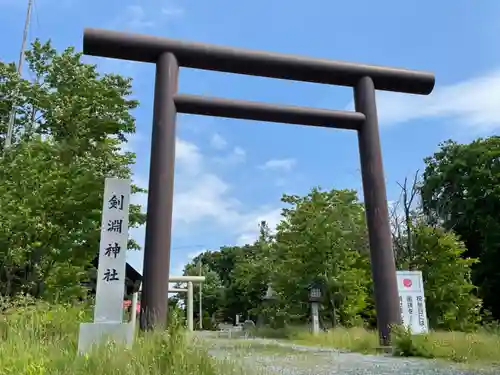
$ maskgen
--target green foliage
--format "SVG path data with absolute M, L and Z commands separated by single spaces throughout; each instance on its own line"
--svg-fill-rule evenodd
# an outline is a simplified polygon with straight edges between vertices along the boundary
M 219 275 L 213 271 L 206 265 L 201 265 L 201 274 L 205 277 L 205 281 L 202 286 L 202 308 L 204 312 L 211 316 L 217 312 L 221 303 L 223 300 L 223 296 L 224 290 Z M 186 276 L 198 276 L 200 273 L 200 263 L 196 264 L 188 264 L 185 269 L 183 274 Z M 200 297 L 197 289 L 200 286 L 194 287 L 193 303 L 195 307 L 198 306 Z M 185 293 L 182 297 L 186 306 L 187 303 L 187 297 Z M 194 309 L 197 315 L 199 314 L 198 309 Z M 195 316 L 195 319 L 198 320 L 200 316 Z
M 305 197 L 283 195 L 282 201 L 290 206 L 283 210 L 283 219 L 275 234 L 271 234 L 266 222 L 260 223 L 260 236 L 253 244 L 240 247 L 223 247 L 220 251 L 204 253 L 185 268 L 185 273 L 197 274 L 197 263 L 201 261 L 208 276 L 210 271 L 219 275 L 221 286 L 212 275 L 204 287 L 203 306 L 207 305 L 210 312 L 216 312 L 215 300 L 226 321 L 233 321 L 235 314 L 241 314 L 243 318 L 253 317 L 256 321 L 260 315 L 273 327 L 283 327 L 287 324 L 308 319 L 309 313 L 308 288 L 312 281 L 321 281 L 324 287 L 325 298 L 322 304 L 322 316 L 335 324 L 351 325 L 361 323 L 360 313 L 370 314 L 372 309 L 369 293 L 371 285 L 363 207 L 353 191 L 341 190 L 323 191 L 315 188 Z M 274 301 L 265 304 L 263 298 L 269 284 L 279 297 Z M 224 287 L 224 293 L 213 297 L 213 292 L 205 294 L 205 288 L 213 284 L 219 288 Z
M 92 309 L 90 303 L 64 304 L 52 304 L 47 302 L 37 301 L 31 297 L 22 295 L 12 299 L 2 299 L 3 314 L 0 320 L 0 337 L 7 341 L 16 340 L 13 336 L 29 330 L 30 339 L 46 342 L 63 340 L 68 332 L 78 332 L 80 322 L 91 322 L 92 314 Z
M 455 362 L 462 362 L 480 366 L 484 371 L 485 365 L 498 365 L 500 356 L 500 337 L 497 332 L 493 333 L 482 330 L 472 333 L 445 331 L 431 331 L 427 334 L 412 335 L 408 330 L 396 325 L 392 330 L 392 352 L 394 356 L 444 359 Z M 266 327 L 257 329 L 256 334 L 261 337 L 284 339 L 289 340 L 296 344 L 308 346 L 318 346 L 324 348 L 333 348 L 355 352 L 370 354 L 380 353 L 380 345 L 378 332 L 360 327 L 345 328 L 341 327 L 316 334 L 312 334 L 306 325 L 273 330 Z M 493 367 L 491 373 L 497 373 Z
M 203 330 L 214 331 L 218 329 L 218 325 L 213 320 L 207 312 L 205 312 L 203 313 L 202 328 Z M 197 326 L 197 330 L 198 328 L 200 326 Z
M 467 249 L 464 256 L 480 259 L 474 268 L 473 281 L 479 288 L 479 296 L 483 299 L 485 309 L 490 310 L 496 320 L 500 318 L 500 301 L 497 296 L 500 285 L 500 271 L 497 266 L 500 254 L 500 137 L 495 136 L 483 139 L 479 139 L 469 144 L 459 144 L 450 140 L 441 144 L 439 151 L 425 160 L 426 165 L 421 192 L 424 211 L 431 223 L 455 231 L 464 242 Z
M 470 333 L 447 331 L 432 331 L 427 334 L 417 335 L 413 335 L 400 327 L 395 327 L 393 339 L 394 355 L 398 356 L 432 358 L 436 358 L 445 359 L 453 362 L 491 364 L 498 365 L 500 356 L 500 335 L 481 331 Z
M 451 231 L 439 226 L 429 224 L 428 217 L 424 214 L 420 206 L 413 205 L 414 199 L 419 190 L 418 173 L 416 173 L 413 185 L 409 189 L 406 179 L 404 184 L 400 185 L 402 190 L 400 199 L 393 207 L 391 218 L 392 222 L 392 231 L 396 263 L 399 270 L 418 270 L 422 272 L 425 289 L 426 310 L 431 329 L 447 329 L 470 330 L 475 329 L 480 321 L 481 300 L 475 295 L 477 291 L 471 280 L 471 269 L 479 260 L 467 256 L 467 250 L 463 242 Z
M 198 275 L 200 261 L 202 265 L 202 273 L 208 278 L 203 286 L 203 310 L 213 316 L 217 315 L 227 321 L 234 321 L 236 314 L 243 314 L 244 318 L 260 303 L 264 286 L 259 285 L 259 277 L 256 272 L 256 264 L 258 252 L 256 245 L 246 245 L 242 247 L 223 247 L 218 251 L 212 252 L 208 251 L 195 258 L 192 262 L 185 267 L 184 274 Z M 198 303 L 198 297 L 195 292 L 195 304 Z
M 434 358 L 433 352 L 429 345 L 425 345 L 425 340 L 420 340 L 416 338 L 416 336 L 412 335 L 411 331 L 402 327 L 393 327 L 392 331 L 392 335 L 393 355 L 403 357 L 413 357 Z
M 67 363 L 68 353 L 75 350 L 74 336 L 69 340 L 65 334 L 77 331 L 77 323 L 89 319 L 88 303 L 74 303 L 85 296 L 83 284 L 94 272 L 90 264 L 97 253 L 100 229 L 103 182 L 107 176 L 130 178 L 135 154 L 122 151 L 121 146 L 135 130 L 135 121 L 130 112 L 139 104 L 131 98 L 131 79 L 115 75 L 99 75 L 94 66 L 82 63 L 80 54 L 69 48 L 59 53 L 48 43 L 42 44 L 37 40 L 25 55 L 32 79 L 19 78 L 13 64 L 0 63 L 0 296 L 15 297 L 1 299 L 0 337 L 0 367 L 17 374 L 25 363 L 30 363 L 30 373 L 64 373 L 117 367 L 123 372 L 172 373 L 215 373 L 215 368 L 205 354 L 189 349 L 196 360 L 194 366 L 176 350 L 188 350 L 182 334 L 183 321 L 179 309 L 171 303 L 169 332 L 165 335 L 139 336 L 141 361 L 133 354 L 111 346 L 91 357 Z M 205 329 L 215 329 L 219 320 L 234 321 L 235 315 L 265 323 L 256 329 L 256 333 L 367 352 L 372 351 L 378 335 L 361 327 L 376 325 L 364 208 L 355 191 L 313 188 L 306 196 L 282 195 L 282 219 L 274 233 L 265 222 L 260 223 L 260 236 L 254 243 L 243 246 L 224 247 L 214 252 L 206 251 L 185 267 L 184 275 L 204 275 L 202 320 Z M 425 160 L 426 168 L 421 186 L 417 185 L 417 176 L 410 192 L 403 185 L 404 217 L 392 224 L 397 268 L 423 271 L 427 312 L 432 329 L 476 331 L 489 309 L 494 319 L 500 318 L 500 304 L 495 292 L 500 288 L 500 272 L 497 266 L 500 254 L 500 137 L 491 137 L 463 145 L 448 141 L 440 145 L 440 150 Z M 498 335 L 479 333 L 459 337 L 446 349 L 439 332 L 416 336 L 400 328 L 394 328 L 396 355 L 449 358 L 458 361 L 474 358 L 492 358 L 498 354 Z M 321 284 L 320 319 L 323 327 L 336 329 L 314 336 L 295 327 L 308 322 L 310 318 L 309 288 L 312 283 Z M 145 223 L 145 216 L 138 205 L 130 205 L 130 223 L 132 227 Z M 6 150 L 5 137 L 11 108 L 16 112 L 12 145 Z M 274 299 L 265 301 L 263 297 L 269 285 L 275 293 Z M 422 208 L 411 204 L 417 192 L 421 193 Z M 129 249 L 138 249 L 137 244 L 130 239 Z M 484 345 L 475 343 L 480 337 L 489 343 Z M 199 304 L 199 293 L 194 293 L 194 304 Z M 11 359 L 14 352 L 24 353 L 18 358 Z M 145 191 L 133 185 L 133 193 Z M 467 344 L 477 352 L 465 352 Z M 487 310 L 481 311 L 483 298 Z M 153 357 L 153 364 L 144 360 Z
M 91 270 L 90 263 L 97 253 L 99 239 L 104 177 L 130 178 L 130 167 L 136 156 L 132 153 L 122 152 L 120 146 L 135 129 L 135 121 L 129 112 L 138 105 L 137 101 L 128 99 L 131 92 L 131 80 L 117 75 L 99 76 L 94 66 L 81 63 L 81 54 L 69 48 L 59 54 L 49 43 L 41 44 L 37 39 L 26 53 L 26 60 L 32 80 L 20 79 L 12 64 L 0 63 L 0 146 L 2 154 L 0 161 L 0 259 L 0 295 L 15 295 L 22 292 L 52 300 L 73 300 L 83 296 L 85 292 L 80 282 L 88 280 Z M 7 150 L 3 147 L 7 121 L 12 103 L 16 109 L 13 144 Z M 145 218 L 139 206 L 131 205 L 130 219 L 131 227 L 144 223 Z M 133 192 L 143 191 L 134 185 Z M 129 247 L 138 248 L 132 240 Z
M 481 301 L 474 294 L 476 289 L 471 280 L 471 266 L 478 261 L 474 259 L 462 257 L 466 250 L 463 242 L 459 241 L 457 236 L 440 228 L 434 228 L 421 224 L 413 228 L 414 238 L 414 251 L 415 255 L 412 260 L 413 266 L 422 272 L 425 285 L 425 295 L 427 314 L 430 325 L 435 329 L 468 330 L 474 329 L 480 321 L 480 315 Z
M 348 328 L 340 327 L 325 332 L 321 332 L 318 334 L 313 334 L 308 330 L 296 328 L 294 334 L 290 337 L 294 342 L 305 345 L 309 345 L 325 347 L 332 347 L 355 352 L 368 353 L 376 353 L 376 348 L 380 346 L 378 332 L 371 330 L 367 330 L 361 327 L 354 327 Z
M 182 330 L 185 326 L 186 322 L 184 315 L 177 305 L 172 305 L 174 306 L 169 305 L 168 310 L 168 330 L 171 334 L 175 334 Z
M 363 206 L 357 199 L 355 191 L 343 190 L 322 191 L 318 189 L 313 189 L 308 195 L 303 197 L 285 195 L 282 200 L 292 206 L 283 210 L 283 219 L 277 229 L 273 269 L 273 286 L 290 314 L 301 316 L 308 315 L 308 287 L 312 282 L 321 281 L 324 288 L 325 299 L 323 305 L 323 316 L 329 318 L 334 325 L 340 324 L 348 326 L 359 323 L 359 315 L 368 305 L 369 293 L 371 281 L 367 248 L 365 219 Z
M 242 374 L 241 370 L 226 361 L 215 361 L 210 357 L 205 349 L 189 340 L 177 324 L 170 325 L 168 332 L 150 332 L 136 336 L 132 350 L 128 350 L 112 343 L 104 343 L 85 356 L 76 355 L 79 323 L 89 319 L 87 304 L 61 305 L 38 302 L 34 305 L 31 301 L 15 302 L 16 307 L 11 309 L 10 313 L 0 316 L 0 363 L 1 373 L 7 375 L 16 375 L 49 374 L 53 375 L 74 374 L 139 374 L 208 375 L 225 374 L 230 375 Z
M 273 256 L 274 247 L 273 240 L 266 222 L 259 223 L 260 234 L 258 240 L 254 244 L 245 246 L 237 255 L 235 264 L 231 274 L 231 289 L 227 292 L 228 300 L 233 306 L 236 305 L 238 300 L 243 302 L 239 307 L 238 313 L 243 315 L 256 316 L 263 314 L 270 317 L 269 312 L 264 311 L 267 306 L 262 305 L 262 299 L 273 276 L 276 271 L 274 268 L 276 265 Z
M 282 201 L 290 206 L 282 211 L 282 220 L 273 235 L 265 223 L 260 224 L 261 234 L 253 244 L 240 247 L 225 247 L 216 252 L 206 252 L 186 267 L 185 273 L 197 274 L 197 261 L 203 261 L 209 291 L 203 299 L 210 313 L 221 312 L 225 321 L 233 321 L 235 313 L 250 316 L 266 326 L 258 329 L 286 331 L 290 325 L 307 323 L 310 318 L 308 288 L 312 282 L 320 282 L 323 288 L 323 298 L 320 304 L 320 319 L 323 327 L 376 326 L 376 320 L 373 300 L 364 210 L 354 191 L 344 190 L 322 191 L 316 188 L 304 197 L 284 195 Z M 405 210 L 411 216 L 398 222 L 401 226 L 394 237 L 396 244 L 405 251 L 399 252 L 398 269 L 422 270 L 425 285 L 426 305 L 430 326 L 435 329 L 471 330 L 476 329 L 481 321 L 481 300 L 475 295 L 476 289 L 471 280 L 471 268 L 478 260 L 466 256 L 466 248 L 456 235 L 442 228 L 427 225 L 418 207 Z M 273 301 L 262 301 L 269 284 L 277 295 Z

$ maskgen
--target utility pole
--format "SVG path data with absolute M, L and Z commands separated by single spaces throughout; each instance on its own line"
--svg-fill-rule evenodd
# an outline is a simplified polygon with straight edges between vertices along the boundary
M 203 328 L 203 323 L 202 304 L 202 287 L 203 283 L 199 283 L 199 327 L 201 331 Z M 198 262 L 199 272 L 199 276 L 202 276 L 202 263 L 200 258 Z
M 28 0 L 28 4 L 22 41 L 21 47 L 17 69 L 19 76 L 21 76 L 24 59 L 27 37 L 28 37 L 29 25 L 31 17 L 31 12 L 33 4 L 33 0 Z M 16 111 L 15 110 L 15 102 L 12 103 L 12 108 L 10 113 L 6 139 L 5 142 L 5 150 L 11 145 L 12 141 L 13 131 L 15 120 Z

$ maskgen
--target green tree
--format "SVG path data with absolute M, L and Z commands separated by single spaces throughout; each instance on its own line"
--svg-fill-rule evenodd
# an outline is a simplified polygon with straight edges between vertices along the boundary
M 244 312 L 247 305 L 241 292 L 234 280 L 233 270 L 235 269 L 237 263 L 243 261 L 252 251 L 252 246 L 247 245 L 243 246 L 224 246 L 216 251 L 207 251 L 201 254 L 192 261 L 187 267 L 195 268 L 200 260 L 206 269 L 213 272 L 218 275 L 223 291 L 220 297 L 217 310 L 218 316 L 227 321 L 233 321 L 236 314 L 240 314 Z
M 412 259 L 413 268 L 421 271 L 424 280 L 425 290 L 426 308 L 430 326 L 435 329 L 467 330 L 475 328 L 480 321 L 481 300 L 474 295 L 476 289 L 471 280 L 471 266 L 476 263 L 476 259 L 462 257 L 466 250 L 465 246 L 452 232 L 448 232 L 441 228 L 433 227 L 422 224 L 418 224 L 413 227 L 414 239 L 414 255 Z M 403 264 L 401 269 L 407 269 L 407 265 Z
M 457 329 L 466 330 L 474 328 L 480 320 L 480 313 L 481 301 L 474 295 L 476 289 L 471 280 L 471 268 L 478 260 L 465 257 L 466 247 L 452 231 L 448 231 L 441 227 L 427 224 L 428 217 L 423 214 L 421 205 L 419 201 L 419 176 L 417 171 L 414 176 L 413 182 L 410 187 L 406 178 L 403 184 L 398 184 L 401 189 L 400 200 L 395 203 L 391 214 L 396 265 L 399 270 L 421 270 L 424 282 L 427 313 L 431 327 L 437 329 Z
M 25 291 L 37 297 L 54 298 L 71 298 L 85 292 L 80 284 L 92 274 L 90 262 L 98 254 L 104 178 L 110 176 L 127 178 L 131 176 L 130 165 L 135 161 L 135 154 L 121 151 L 121 145 L 135 130 L 135 120 L 130 113 L 139 103 L 128 98 L 131 93 L 131 79 L 115 75 L 99 76 L 95 66 L 81 63 L 81 54 L 69 48 L 59 54 L 49 42 L 42 44 L 37 40 L 25 54 L 31 80 L 18 77 L 13 64 L 0 63 L 0 146 L 2 154 L 0 164 L 0 294 L 11 295 Z M 4 149 L 7 121 L 13 103 L 16 110 L 13 143 L 8 149 Z M 132 227 L 144 223 L 145 218 L 137 205 L 130 205 L 130 223 Z M 137 248 L 137 244 L 130 240 L 130 248 Z M 133 192 L 144 191 L 133 185 Z
M 272 265 L 266 257 L 269 251 L 268 244 L 271 240 L 271 235 L 266 223 L 262 222 L 260 226 L 260 235 L 258 240 L 253 244 L 241 246 L 225 246 L 216 251 L 205 251 L 184 267 L 184 275 L 199 275 L 199 262 L 203 263 L 203 273 L 207 278 L 206 282 L 203 287 L 203 310 L 211 316 L 216 315 L 226 321 L 234 321 L 236 315 L 241 315 L 244 319 L 248 317 L 257 317 L 268 280 Z M 198 297 L 195 293 L 195 303 L 198 303 Z
M 205 277 L 205 281 L 202 286 L 202 311 L 211 317 L 220 310 L 223 305 L 224 290 L 222 283 L 218 274 L 206 265 L 202 265 L 201 274 Z M 200 273 L 199 263 L 196 259 L 185 266 L 183 274 L 186 276 L 198 276 Z M 193 296 L 194 310 L 194 315 L 195 319 L 199 319 L 199 309 L 197 308 L 199 305 L 199 293 L 195 292 Z M 185 305 L 188 303 L 185 295 L 181 297 L 183 300 Z M 199 285 L 195 290 L 199 291 Z
M 284 195 L 282 201 L 292 206 L 283 210 L 283 221 L 279 224 L 276 236 L 276 243 L 273 285 L 284 305 L 280 307 L 302 320 L 308 316 L 308 287 L 313 281 L 323 281 L 325 298 L 323 316 L 328 317 L 333 324 L 351 325 L 359 322 L 361 313 L 369 306 L 371 280 L 369 266 L 365 217 L 363 205 L 358 201 L 355 191 L 347 190 L 322 191 L 315 187 L 309 194 L 303 197 Z
M 500 285 L 500 271 L 497 265 L 500 260 L 500 137 L 495 136 L 477 140 L 469 144 L 459 144 L 450 140 L 441 144 L 438 152 L 425 159 L 426 166 L 421 190 L 424 212 L 432 224 L 439 225 L 448 230 L 453 230 L 465 244 L 467 249 L 464 253 L 464 257 L 478 258 L 479 262 L 473 268 L 473 281 L 479 288 L 479 294 L 483 299 L 485 308 L 491 312 L 495 318 L 500 319 L 500 301 L 497 296 Z
M 274 249 L 273 237 L 266 222 L 262 221 L 259 225 L 259 237 L 253 244 L 245 246 L 243 251 L 239 251 L 237 259 L 231 272 L 231 283 L 226 295 L 226 308 L 231 315 L 242 314 L 246 318 L 252 317 L 257 318 L 262 311 L 263 305 L 263 297 L 269 284 L 273 278 L 275 262 L 273 251 Z

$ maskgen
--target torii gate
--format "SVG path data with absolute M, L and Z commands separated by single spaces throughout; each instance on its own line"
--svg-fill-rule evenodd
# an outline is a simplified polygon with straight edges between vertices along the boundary
M 186 308 L 187 322 L 187 328 L 191 333 L 194 329 L 193 318 L 194 314 L 193 301 L 193 283 L 202 284 L 206 280 L 205 276 L 169 276 L 169 283 L 176 282 L 183 282 L 187 283 L 187 288 L 168 288 L 168 293 L 187 293 L 187 304 Z M 130 321 L 135 324 L 137 317 L 137 311 L 136 307 L 138 302 L 138 296 L 142 290 L 142 286 L 137 293 L 133 293 L 131 306 L 132 304 L 131 316 Z M 200 309 L 200 320 L 201 318 L 202 312 Z
M 163 281 L 169 278 L 174 176 L 176 119 L 178 113 L 182 113 L 334 128 L 350 129 L 357 132 L 370 251 L 378 329 L 382 346 L 390 345 L 390 326 L 401 322 L 395 263 L 391 236 L 377 114 L 375 90 L 427 95 L 431 93 L 435 84 L 435 76 L 429 72 L 321 59 L 174 40 L 166 38 L 98 29 L 85 29 L 83 39 L 83 54 L 141 62 L 154 63 L 156 67 L 147 219 L 144 255 L 144 292 L 142 296 L 141 329 L 161 328 L 166 325 L 168 288 Z M 356 111 L 341 111 L 198 96 L 178 93 L 178 73 L 180 67 L 199 69 L 299 81 L 352 87 Z

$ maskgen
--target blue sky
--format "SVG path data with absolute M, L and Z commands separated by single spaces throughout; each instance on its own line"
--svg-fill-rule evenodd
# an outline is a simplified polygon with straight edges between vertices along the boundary
M 430 1 L 338 1 L 256 0 L 245 2 L 222 0 L 203 1 L 185 0 L 84 0 L 35 0 L 29 38 L 51 39 L 58 50 L 72 45 L 81 51 L 84 26 L 136 32 L 216 44 L 432 71 L 437 75 L 435 92 L 427 97 L 381 92 L 377 93 L 388 199 L 398 199 L 397 182 L 423 168 L 423 158 L 433 153 L 439 142 L 451 138 L 463 142 L 495 133 L 500 126 L 500 50 L 497 46 L 500 33 L 500 2 L 496 0 L 468 1 L 464 0 Z M 274 226 L 279 220 L 281 193 L 305 194 L 313 186 L 361 189 L 357 140 L 354 132 L 255 122 L 180 115 L 178 130 L 174 219 L 171 271 L 179 274 L 184 264 L 203 249 L 248 242 L 255 238 L 258 223 L 264 219 Z M 351 89 L 183 69 L 180 76 L 180 92 L 336 109 L 352 108 Z M 86 57 L 87 61 L 96 63 L 101 71 L 119 73 L 134 77 L 134 95 L 142 104 L 135 112 L 138 131 L 126 147 L 137 152 L 137 163 L 134 167 L 134 181 L 147 188 L 152 107 L 154 66 L 107 59 Z M 2 36 L 1 60 L 17 61 L 25 15 L 27 0 L 0 0 L 0 23 Z M 129 261 L 138 269 L 142 268 L 142 253 L 129 254 Z M 144 228 L 131 232 L 141 244 L 144 239 Z M 145 204 L 146 196 L 138 196 L 133 200 Z

